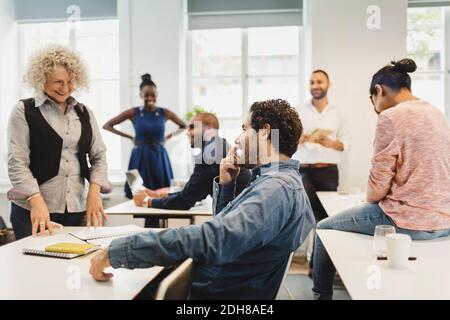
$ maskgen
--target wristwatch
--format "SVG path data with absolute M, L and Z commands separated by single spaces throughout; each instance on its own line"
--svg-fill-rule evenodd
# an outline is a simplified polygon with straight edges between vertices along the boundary
M 148 204 L 151 199 L 151 198 L 150 196 L 146 196 L 143 200 L 142 203 L 143 207 L 144 207 L 148 208 Z

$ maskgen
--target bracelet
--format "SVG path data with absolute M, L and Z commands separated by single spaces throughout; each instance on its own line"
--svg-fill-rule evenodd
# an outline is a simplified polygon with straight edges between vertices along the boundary
M 39 193 L 35 193 L 37 194 L 34 194 L 27 198 L 27 200 L 28 202 L 33 199 L 41 196 L 41 194 Z
M 142 204 L 142 206 L 148 208 L 148 203 L 150 199 L 151 201 L 151 197 L 147 196 L 143 199 Z

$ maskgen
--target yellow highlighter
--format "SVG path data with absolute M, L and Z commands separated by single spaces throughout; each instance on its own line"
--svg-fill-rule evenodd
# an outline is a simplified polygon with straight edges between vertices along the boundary
M 101 247 L 92 244 L 74 243 L 59 243 L 57 244 L 50 245 L 45 248 L 46 253 L 47 252 L 65 253 L 83 255 L 88 254 L 97 250 Z

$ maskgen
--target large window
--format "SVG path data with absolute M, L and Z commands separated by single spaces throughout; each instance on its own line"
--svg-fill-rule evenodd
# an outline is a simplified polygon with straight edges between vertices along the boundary
M 449 16 L 450 11 L 449 7 L 421 7 L 417 8 L 408 8 L 408 54 L 418 63 L 418 71 L 413 74 L 413 88 L 414 94 L 428 101 L 438 108 L 450 118 L 450 102 L 449 89 L 450 83 L 449 79 L 450 65 L 449 53 L 447 49 L 450 35 L 448 33 L 450 23 Z
M 78 100 L 88 106 L 94 113 L 100 128 L 108 120 L 120 112 L 119 79 L 119 22 L 115 19 L 109 20 L 81 21 L 78 28 L 72 29 L 66 22 L 34 23 L 20 24 L 20 46 L 21 74 L 25 71 L 26 63 L 30 55 L 36 50 L 50 43 L 57 43 L 69 46 L 80 52 L 88 65 L 90 80 L 90 90 L 83 92 L 74 95 Z M 104 141 L 108 148 L 108 163 L 110 174 L 117 175 L 123 171 L 121 160 L 121 145 L 119 137 L 101 130 Z M 33 92 L 23 87 L 22 97 L 31 96 Z
M 190 108 L 198 106 L 216 113 L 220 117 L 223 136 L 233 138 L 236 132 L 240 127 L 243 116 L 252 102 L 260 100 L 280 98 L 285 99 L 295 106 L 299 103 L 300 86 L 299 81 L 299 27 L 266 27 L 262 28 L 198 30 L 190 31 L 191 56 L 189 84 L 190 88 Z

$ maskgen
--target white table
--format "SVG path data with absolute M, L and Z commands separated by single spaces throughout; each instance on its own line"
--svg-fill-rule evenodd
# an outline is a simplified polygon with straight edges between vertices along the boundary
M 83 242 L 67 234 L 82 228 L 73 228 L 65 227 L 62 232 L 50 237 L 40 238 L 29 237 L 2 247 L 0 247 L 0 300 L 16 300 L 20 299 L 29 300 L 33 299 L 56 300 L 124 300 L 132 299 L 164 268 L 158 267 L 144 269 L 128 270 L 124 269 L 108 270 L 114 274 L 113 280 L 104 283 L 96 282 L 89 273 L 90 261 L 93 254 L 69 260 L 27 255 L 22 254 L 22 248 L 34 247 L 56 242 Z
M 133 200 L 128 201 L 118 205 L 105 210 L 106 213 L 110 215 L 135 215 L 147 217 L 156 217 L 162 220 L 163 223 L 162 228 L 168 228 L 168 219 L 189 219 L 191 224 L 194 224 L 196 216 L 205 216 L 212 217 L 212 207 L 211 200 L 207 198 L 202 203 L 200 206 L 195 206 L 189 210 L 172 210 L 152 208 L 147 208 L 139 207 L 135 205 Z
M 358 300 L 393 299 L 450 299 L 450 254 L 450 237 L 427 241 L 412 241 L 411 256 L 417 257 L 418 261 L 411 261 L 407 270 L 400 271 L 387 268 L 387 261 L 376 261 L 376 257 L 372 255 L 372 236 L 329 230 L 318 230 L 317 232 L 335 266 L 351 297 Z
M 338 194 L 338 192 L 317 192 L 317 195 L 325 210 L 330 217 L 335 215 L 341 212 L 356 206 L 358 206 L 364 203 L 365 193 L 363 193 L 352 195 L 346 195 Z

